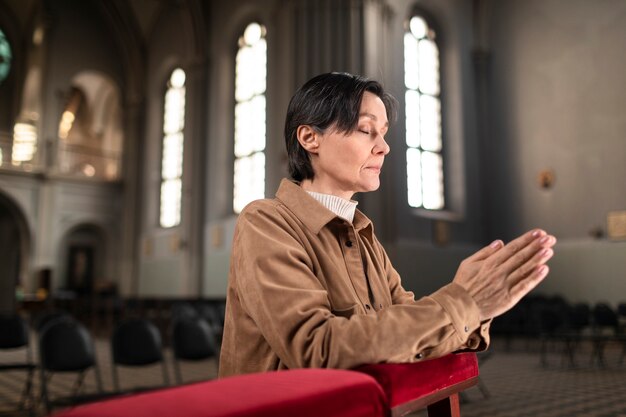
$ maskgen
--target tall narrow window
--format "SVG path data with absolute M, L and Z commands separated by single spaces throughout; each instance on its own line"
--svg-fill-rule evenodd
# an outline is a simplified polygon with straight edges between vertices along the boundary
M 445 205 L 444 194 L 444 178 L 442 146 L 439 49 L 435 39 L 435 33 L 422 16 L 415 16 L 410 19 L 408 31 L 404 35 L 406 135 L 407 192 L 409 206 L 435 210 L 443 209 Z
M 183 157 L 185 105 L 185 72 L 178 67 L 172 73 L 168 82 L 164 100 L 164 110 L 162 156 L 160 202 L 160 227 L 172 227 L 180 224 L 181 216 Z
M 239 41 L 239 49 L 236 56 L 236 66 L 235 83 L 234 170 L 233 210 L 238 214 L 249 201 L 264 198 L 265 182 L 266 111 L 266 73 L 267 49 L 265 37 L 265 28 L 257 23 L 249 23 Z

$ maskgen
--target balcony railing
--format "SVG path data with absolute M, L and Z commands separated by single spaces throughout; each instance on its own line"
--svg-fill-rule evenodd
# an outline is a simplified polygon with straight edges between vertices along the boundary
M 111 181 L 119 180 L 121 176 L 121 152 L 96 148 L 88 146 L 68 144 L 57 140 L 49 141 L 43 146 L 37 139 L 36 135 L 27 132 L 20 135 L 0 131 L 0 170 L 6 170 L 24 172 L 33 172 L 69 176 L 80 178 L 90 178 Z M 44 155 L 49 155 L 47 163 L 44 163 Z
M 121 152 L 109 150 L 100 149 L 87 146 L 75 145 L 59 142 L 56 147 L 56 164 L 54 164 L 54 171 L 61 174 L 70 175 L 80 177 L 86 177 L 114 181 L 119 179 L 121 174 Z

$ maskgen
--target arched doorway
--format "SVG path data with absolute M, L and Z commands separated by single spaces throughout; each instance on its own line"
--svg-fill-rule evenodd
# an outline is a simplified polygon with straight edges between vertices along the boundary
M 64 272 L 61 277 L 61 288 L 74 292 L 78 295 L 89 295 L 93 293 L 96 288 L 98 279 L 102 278 L 103 272 L 103 267 L 104 251 L 106 246 L 104 231 L 98 226 L 93 224 L 85 223 L 76 226 L 69 230 L 65 237 L 62 247 L 63 253 L 61 255 L 64 262 Z
M 16 290 L 17 286 L 24 287 L 25 284 L 24 279 L 27 273 L 30 243 L 30 237 L 26 220 L 19 206 L 14 202 L 12 198 L 1 192 L 0 193 L 0 248 L 3 248 L 0 252 L 0 313 L 11 313 L 16 309 L 15 300 Z

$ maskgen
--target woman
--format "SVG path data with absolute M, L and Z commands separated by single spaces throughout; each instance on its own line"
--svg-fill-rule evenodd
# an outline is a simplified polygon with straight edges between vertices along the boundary
M 378 82 L 343 73 L 328 73 L 313 78 L 298 90 L 290 102 L 286 118 L 285 133 L 291 180 L 283 180 L 274 199 L 258 200 L 249 205 L 240 213 L 234 237 L 220 368 L 220 376 L 299 367 L 350 368 L 361 364 L 385 362 L 409 362 L 438 357 L 458 350 L 482 350 L 489 345 L 489 320 L 508 310 L 548 274 L 547 260 L 552 256 L 556 239 L 539 230 L 529 232 L 505 246 L 499 239 L 462 262 L 452 282 L 429 296 L 415 300 L 413 294 L 403 289 L 398 275 L 374 233 L 370 220 L 358 210 L 351 198 L 355 193 L 377 190 L 384 159 L 390 149 L 384 138 L 395 111 L 395 103 Z

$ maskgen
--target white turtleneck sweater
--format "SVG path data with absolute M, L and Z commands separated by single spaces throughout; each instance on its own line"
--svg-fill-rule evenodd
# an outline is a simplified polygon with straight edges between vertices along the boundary
M 353 200 L 349 200 L 333 195 L 307 191 L 307 193 L 336 215 L 352 223 L 353 221 L 356 208 L 358 202 Z

